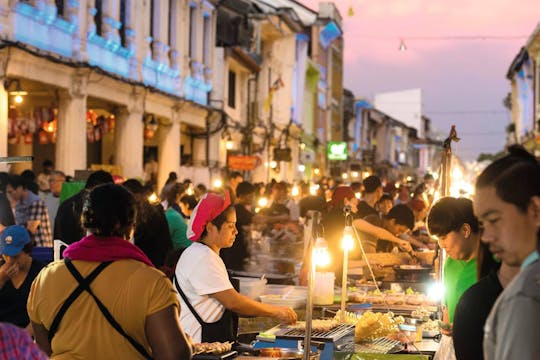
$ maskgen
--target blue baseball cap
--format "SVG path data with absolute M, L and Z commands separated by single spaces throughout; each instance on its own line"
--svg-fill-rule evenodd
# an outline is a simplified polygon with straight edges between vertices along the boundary
M 11 256 L 15 256 L 19 254 L 22 250 L 24 246 L 30 243 L 30 236 L 26 228 L 22 226 L 18 225 L 7 226 L 0 235 L 0 253 L 6 255 Z

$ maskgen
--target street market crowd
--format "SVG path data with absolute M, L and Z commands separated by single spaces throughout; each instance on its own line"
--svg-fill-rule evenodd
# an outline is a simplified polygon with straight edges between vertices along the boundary
M 492 163 L 476 178 L 474 199 L 437 196 L 438 181 L 429 173 L 417 182 L 407 181 L 391 182 L 371 174 L 360 181 L 346 184 L 340 179 L 324 177 L 315 184 L 304 183 L 290 184 L 273 180 L 267 184 L 253 184 L 239 172 L 230 172 L 222 188 L 209 190 L 204 184 L 195 185 L 188 179 L 181 181 L 173 171 L 162 189 L 138 179 L 123 179 L 103 171 L 95 171 L 88 177 L 81 190 L 62 200 L 62 190 L 69 187 L 71 179 L 47 160 L 38 176 L 28 169 L 20 174 L 0 173 L 0 359 L 190 359 L 194 343 L 233 342 L 237 341 L 238 317 L 269 317 L 286 324 L 296 323 L 297 314 L 292 308 L 261 303 L 241 294 L 232 272 L 250 269 L 253 229 L 286 228 L 300 231 L 314 211 L 322 214 L 322 230 L 330 251 L 338 260 L 346 215 L 360 234 L 361 247 L 365 253 L 444 249 L 447 255 L 443 279 L 446 290 L 441 328 L 444 335 L 436 359 L 540 359 L 540 343 L 537 338 L 540 329 L 540 266 L 538 258 L 540 232 L 540 166 L 537 159 L 522 148 L 515 146 L 508 149 L 508 154 Z M 38 250 L 53 248 L 53 238 L 64 244 L 63 260 L 41 261 Z M 331 266 L 339 283 L 342 264 L 335 260 Z M 357 249 L 350 254 L 352 259 L 362 259 L 361 249 Z M 302 266 L 297 281 L 305 283 L 306 271 Z

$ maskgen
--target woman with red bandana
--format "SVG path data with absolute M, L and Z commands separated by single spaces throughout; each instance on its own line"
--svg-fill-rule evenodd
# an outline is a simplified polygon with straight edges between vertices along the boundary
M 212 193 L 207 193 L 199 202 L 195 208 L 189 222 L 187 236 L 194 243 L 182 252 L 176 267 L 174 283 L 179 296 L 183 311 L 180 316 L 180 321 L 185 332 L 191 336 L 195 342 L 235 341 L 237 332 L 237 316 L 261 316 L 272 317 L 287 323 L 294 323 L 298 316 L 290 307 L 276 306 L 260 303 L 240 294 L 230 281 L 225 265 L 219 255 L 220 249 L 232 247 L 238 232 L 236 228 L 236 213 L 228 197 L 224 198 Z

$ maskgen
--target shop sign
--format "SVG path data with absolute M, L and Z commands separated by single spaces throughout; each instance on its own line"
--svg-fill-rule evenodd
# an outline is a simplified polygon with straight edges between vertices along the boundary
M 237 170 L 246 171 L 253 170 L 263 162 L 259 156 L 241 155 L 228 155 L 228 168 L 232 170 Z
M 274 148 L 273 153 L 273 160 L 278 161 L 291 162 L 292 160 L 291 148 Z
M 328 142 L 327 149 L 327 154 L 328 160 L 347 160 L 347 143 L 345 142 Z

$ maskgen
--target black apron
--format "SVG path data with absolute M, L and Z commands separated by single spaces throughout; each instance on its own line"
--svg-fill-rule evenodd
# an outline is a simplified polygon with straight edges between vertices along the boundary
M 113 262 L 111 261 L 100 263 L 85 279 L 74 266 L 69 258 L 64 258 L 64 261 L 67 268 L 77 281 L 79 285 L 69 296 L 63 304 L 53 320 L 50 328 L 48 331 L 48 338 L 50 345 L 57 331 L 61 321 L 69 308 L 78 297 L 85 291 L 89 293 L 96 303 L 99 309 L 114 329 L 121 335 L 146 359 L 152 359 L 146 350 L 144 346 L 139 343 L 129 335 L 125 331 L 112 315 L 106 307 L 93 292 L 90 287 L 90 285 L 103 270 Z
M 212 323 L 208 323 L 202 320 L 202 319 L 193 307 L 185 294 L 180 287 L 175 274 L 173 279 L 176 288 L 185 303 L 202 328 L 201 342 L 219 342 L 236 341 L 238 328 L 238 318 L 237 314 L 225 308 L 225 310 L 221 318 L 217 321 Z M 236 291 L 239 291 L 239 280 L 228 277 Z M 180 259 L 185 249 L 182 249 L 179 260 Z

